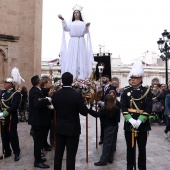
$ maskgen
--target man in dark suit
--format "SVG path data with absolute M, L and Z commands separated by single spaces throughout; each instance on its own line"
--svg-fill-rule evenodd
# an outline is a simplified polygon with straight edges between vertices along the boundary
M 65 147 L 67 148 L 66 169 L 69 170 L 75 170 L 75 160 L 79 142 L 79 137 L 81 132 L 81 128 L 80 121 L 79 113 L 85 116 L 87 115 L 88 111 L 87 107 L 85 106 L 83 98 L 81 94 L 74 89 L 70 88 L 73 81 L 73 76 L 70 72 L 65 72 L 62 76 L 62 81 L 63 85 L 62 89 L 61 89 L 53 94 L 52 98 L 52 102 L 56 111 L 56 146 L 54 162 L 54 170 L 61 170 L 62 166 L 62 160 Z
M 47 132 L 43 134 L 46 136 L 46 140 L 44 146 L 43 145 L 43 150 L 47 151 L 51 151 L 51 145 L 49 145 L 47 141 L 48 141 L 48 134 L 50 129 L 53 116 L 54 108 L 48 109 L 53 105 L 48 105 L 48 107 L 46 107 L 46 110 L 43 110 L 47 113 L 46 115 L 48 116 L 46 120 L 48 123 L 46 131 Z M 41 89 L 44 97 L 50 97 L 49 94 L 50 89 L 52 86 L 48 76 L 44 76 L 42 77 L 41 78 Z M 54 132 L 53 135 L 54 137 Z
M 41 149 L 43 148 L 44 144 L 46 141 L 46 137 L 44 134 L 46 131 L 48 123 L 47 119 L 48 117 L 47 112 L 45 112 L 47 105 L 49 105 L 51 101 L 51 98 L 49 97 L 44 97 L 40 87 L 41 83 L 39 76 L 36 75 L 31 78 L 31 82 L 33 86 L 30 90 L 29 93 L 29 117 L 28 124 L 30 124 L 34 133 L 33 137 L 34 143 L 34 156 L 35 158 L 34 167 L 43 168 L 48 168 L 50 167 L 42 162 L 45 162 L 46 160 L 44 157 L 42 160 L 41 155 Z
M 107 94 L 109 94 L 110 89 L 111 90 L 114 90 L 116 93 L 116 87 L 110 84 L 110 76 L 109 75 L 105 75 L 102 77 L 102 81 L 104 85 L 102 86 L 102 90 L 103 94 L 101 98 L 101 101 L 104 102 L 104 99 Z M 104 134 L 104 127 L 103 127 L 101 119 L 100 120 L 101 132 L 99 144 L 103 144 Z M 102 104 L 101 105 L 102 107 Z

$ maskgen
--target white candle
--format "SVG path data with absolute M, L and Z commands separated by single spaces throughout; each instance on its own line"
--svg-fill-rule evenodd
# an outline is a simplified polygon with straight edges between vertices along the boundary
M 96 66 L 98 62 L 93 62 L 92 67 L 93 68 L 97 69 L 96 68 Z

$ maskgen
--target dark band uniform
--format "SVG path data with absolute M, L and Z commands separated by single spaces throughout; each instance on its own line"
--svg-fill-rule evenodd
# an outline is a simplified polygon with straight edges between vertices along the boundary
M 146 149 L 147 135 L 147 131 L 151 130 L 151 129 L 148 118 L 151 113 L 152 109 L 152 95 L 150 89 L 141 85 L 140 87 L 136 88 L 129 86 L 124 89 L 124 92 L 121 97 L 122 112 L 125 119 L 124 125 L 125 135 L 127 146 L 127 169 L 129 170 L 133 170 L 134 162 L 134 147 L 132 147 L 132 130 L 131 132 L 132 126 L 128 121 L 131 117 L 132 118 L 136 120 L 138 119 L 142 121 L 142 122 L 138 129 L 137 128 L 138 134 L 136 138 L 138 144 L 139 150 L 138 164 L 138 168 L 141 170 L 145 170 L 146 168 Z
M 11 155 L 11 153 L 10 142 L 13 151 L 15 155 L 19 155 L 20 153 L 19 140 L 17 131 L 18 115 L 17 111 L 19 107 L 21 100 L 21 94 L 20 92 L 13 89 L 11 90 L 2 90 L 2 92 L 0 96 L 1 107 L 1 111 L 6 111 L 8 114 L 9 115 L 5 117 L 5 123 L 4 130 L 2 135 L 2 139 L 5 153 L 5 155 Z

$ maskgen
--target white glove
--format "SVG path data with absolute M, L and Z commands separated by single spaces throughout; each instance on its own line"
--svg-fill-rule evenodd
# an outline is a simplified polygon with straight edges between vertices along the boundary
M 89 110 L 90 108 L 90 103 L 86 103 L 86 106 Z
M 50 103 L 51 103 L 52 99 L 50 97 L 46 97 L 46 100 L 47 98 Z
M 136 128 L 137 130 L 142 122 L 141 121 L 141 120 L 138 119 L 136 122 Z
M 3 112 L 0 112 L 0 118 L 4 117 L 3 116 Z
M 51 104 L 52 105 L 47 105 L 48 109 L 53 110 L 54 108 L 55 107 Z
M 136 128 L 136 120 L 132 118 L 130 118 L 129 121 L 133 127 L 134 128 Z
M 96 103 L 99 105 L 100 105 L 102 101 L 100 100 Z
M 101 102 L 100 105 L 102 107 L 104 107 L 105 103 L 106 102 Z
M 100 100 L 96 103 L 99 104 L 103 101 Z

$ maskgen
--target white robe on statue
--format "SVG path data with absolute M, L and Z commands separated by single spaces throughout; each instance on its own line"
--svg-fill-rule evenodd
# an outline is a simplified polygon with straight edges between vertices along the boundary
M 61 61 L 61 74 L 63 74 L 65 72 L 69 72 L 73 74 L 73 78 L 75 79 L 76 78 L 83 79 L 89 78 L 92 72 L 92 64 L 94 61 L 94 59 L 92 49 L 90 36 L 88 28 L 86 25 L 86 23 L 78 20 L 76 20 L 68 25 L 64 19 L 62 22 L 63 31 L 63 35 L 61 49 L 60 53 Z M 67 47 L 67 45 L 64 31 L 65 31 L 69 32 L 70 38 L 68 45 Z M 84 37 L 86 33 L 87 35 L 87 39 L 86 41 Z

